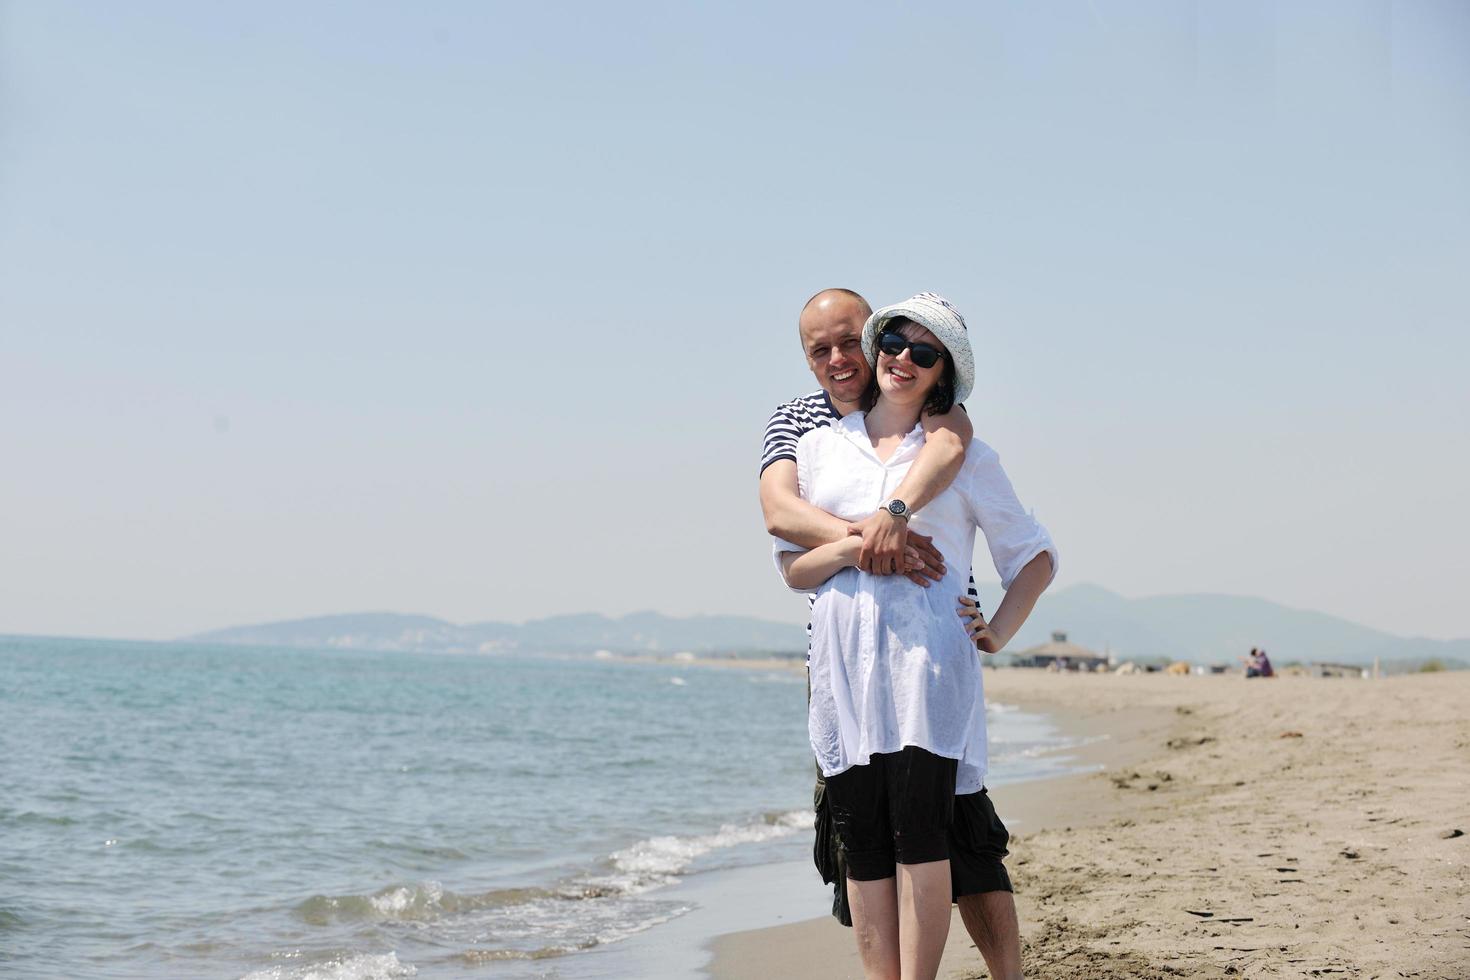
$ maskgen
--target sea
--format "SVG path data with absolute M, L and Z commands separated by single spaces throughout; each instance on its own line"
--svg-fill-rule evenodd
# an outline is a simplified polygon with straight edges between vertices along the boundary
M 581 978 L 698 976 L 713 935 L 826 915 L 832 896 L 810 865 L 813 762 L 805 732 L 805 678 L 801 670 L 566 656 L 453 655 L 0 637 L 0 978 L 383 980 L 390 978 Z M 1051 775 L 1074 768 L 1069 739 L 1044 716 L 990 703 L 991 785 Z

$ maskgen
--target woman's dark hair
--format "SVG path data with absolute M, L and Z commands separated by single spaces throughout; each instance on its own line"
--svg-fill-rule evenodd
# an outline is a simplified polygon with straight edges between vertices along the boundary
M 946 414 L 954 406 L 956 372 L 953 359 L 945 347 L 945 354 L 941 360 L 943 372 L 939 381 L 931 391 L 922 408 L 931 416 Z M 864 411 L 870 410 L 876 402 L 880 392 L 878 384 L 875 358 L 874 373 L 860 403 Z M 896 317 L 884 322 L 880 328 L 879 333 L 887 331 L 899 332 L 902 326 L 916 323 L 909 318 Z

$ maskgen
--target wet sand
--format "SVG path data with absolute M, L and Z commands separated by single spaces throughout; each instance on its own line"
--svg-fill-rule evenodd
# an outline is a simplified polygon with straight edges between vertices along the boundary
M 989 698 L 1048 713 L 1076 733 L 1106 736 L 1083 750 L 1097 772 L 996 788 L 992 797 L 1015 835 L 1008 864 L 1017 888 L 1026 977 L 1077 980 L 1196 977 L 1470 977 L 1470 672 L 1417 675 L 1372 681 L 1293 678 L 1248 681 L 1238 676 L 1084 676 L 1009 669 L 986 673 Z M 862 977 L 850 933 L 825 916 L 801 923 L 723 936 L 713 941 L 711 975 L 719 980 Z M 940 977 L 956 980 L 989 976 L 956 914 Z

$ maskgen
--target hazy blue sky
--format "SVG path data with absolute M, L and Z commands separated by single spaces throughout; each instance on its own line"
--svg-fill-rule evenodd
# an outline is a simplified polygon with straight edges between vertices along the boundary
M 1470 3 L 964 3 L 959 5 L 76 3 L 37 0 L 0 8 L 0 632 L 166 637 L 240 622 L 373 609 L 516 621 L 563 611 L 736 612 L 799 621 L 803 605 L 775 582 L 754 492 L 762 425 L 776 403 L 814 387 L 795 340 L 796 312 L 815 289 L 846 284 L 882 304 L 925 288 L 945 293 L 968 317 L 982 375 L 969 411 L 1062 549 L 1062 585 L 1091 580 L 1129 595 L 1206 591 L 1258 595 L 1403 633 L 1470 635 L 1470 328 Z

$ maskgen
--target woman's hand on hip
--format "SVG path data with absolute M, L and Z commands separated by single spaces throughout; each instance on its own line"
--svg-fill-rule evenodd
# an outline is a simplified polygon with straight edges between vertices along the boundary
M 998 653 L 1010 638 L 997 635 L 992 629 L 983 614 L 976 599 L 964 594 L 959 599 L 960 604 L 956 611 L 962 619 L 966 621 L 966 631 L 978 649 L 984 653 Z

